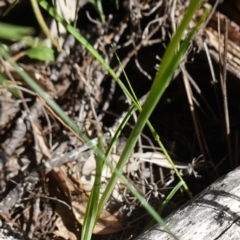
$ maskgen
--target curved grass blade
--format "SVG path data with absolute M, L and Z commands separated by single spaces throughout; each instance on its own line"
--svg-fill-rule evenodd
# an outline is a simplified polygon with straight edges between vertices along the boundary
M 120 124 L 113 136 L 113 137 L 110 143 L 106 152 L 106 157 L 108 157 L 112 150 L 117 140 L 121 133 L 121 132 L 131 116 L 135 109 L 136 109 L 134 105 L 133 105 L 128 112 L 121 123 Z
M 97 212 L 97 208 L 100 195 L 101 179 L 102 171 L 104 164 L 104 162 L 97 154 L 96 159 L 96 171 L 94 183 L 88 202 L 86 212 L 85 212 L 83 224 L 81 232 L 81 240 L 89 240 L 91 239 L 93 230 L 96 223 L 95 218 L 96 220 Z M 104 151 L 103 136 L 99 136 L 98 139 L 98 148 L 102 151 Z
M 53 8 L 44 0 L 40 0 L 39 4 L 57 21 L 61 23 L 69 32 L 71 34 L 93 55 L 102 65 L 115 80 L 122 89 L 124 93 L 128 96 L 133 103 L 140 112 L 142 111 L 142 107 L 141 106 L 135 99 L 115 73 L 110 67 L 104 60 L 101 56 L 93 47 L 80 33 L 76 31 L 76 29 L 69 24 L 62 18 L 58 15 L 54 8 Z M 147 123 L 154 138 L 157 142 L 168 160 L 169 160 L 171 164 L 173 164 L 166 150 L 161 142 L 159 137 L 155 130 L 149 121 L 147 119 Z M 186 185 L 187 184 L 183 184 L 184 188 L 188 194 L 191 199 L 191 194 Z M 179 173 L 176 175 L 180 177 L 180 181 L 183 181 Z M 174 171 L 178 172 L 178 171 L 175 167 Z
M 41 28 L 45 35 L 49 38 L 52 43 L 60 52 L 61 48 L 56 40 L 56 39 L 53 38 L 48 27 L 47 26 L 45 22 L 39 7 L 37 0 L 30 0 L 35 16 Z
M 24 27 L 8 24 L 0 22 L 0 38 L 3 39 L 14 41 L 19 41 L 23 39 L 26 35 L 31 35 L 34 33 L 34 29 L 29 27 Z
M 72 130 L 79 135 L 94 152 L 110 167 L 111 171 L 115 173 L 128 188 L 136 197 L 157 222 L 163 226 L 164 230 L 170 234 L 175 239 L 177 239 L 167 226 L 163 220 L 153 208 L 151 205 L 146 202 L 145 198 L 141 196 L 138 192 L 128 181 L 121 173 L 118 169 L 113 167 L 111 163 L 107 160 L 105 155 L 99 148 L 95 147 L 85 134 L 82 133 L 77 126 L 63 111 L 51 98 L 27 73 L 14 61 L 10 57 L 0 44 L 0 55 L 6 60 L 14 67 L 16 71 L 30 87 L 40 95 L 44 100 L 54 111 Z M 99 204 L 98 207 L 99 209 Z
M 102 0 L 89 0 L 89 1 L 93 6 L 99 15 L 101 19 L 102 23 L 106 22 L 105 21 L 105 16 L 103 12 L 102 4 Z
M 19 0 L 15 0 L 6 10 L 3 14 L 3 17 L 7 15 L 19 2 Z
M 161 205 L 157 212 L 158 212 L 160 216 L 162 212 L 167 205 L 170 201 L 172 198 L 180 188 L 181 186 L 182 188 L 182 182 L 179 182 L 171 191 Z M 148 224 L 144 230 L 147 230 L 148 229 L 156 223 L 157 222 L 153 219 L 152 219 L 149 224 Z
M 181 54 L 175 55 L 176 50 L 177 50 L 184 32 L 187 28 L 192 18 L 199 6 L 202 0 L 196 0 L 191 2 L 176 32 L 168 46 L 162 60 L 161 66 L 155 78 L 150 92 L 146 101 L 143 106 L 142 110 L 140 113 L 138 120 L 133 129 L 127 141 L 126 146 L 123 151 L 119 161 L 116 167 L 120 172 L 125 165 L 136 143 L 138 138 L 141 133 L 151 114 L 156 105 L 166 88 L 169 84 L 175 69 L 179 65 L 181 58 L 180 59 Z M 106 202 L 112 191 L 111 186 L 115 185 L 118 177 L 114 174 L 113 174 L 105 191 L 107 196 L 104 198 L 102 197 L 100 201 L 100 208 L 98 209 L 103 209 Z M 186 43 L 189 43 L 192 35 L 191 35 L 186 39 Z M 186 184 L 182 179 L 182 183 L 185 189 L 188 189 Z M 184 50 L 184 48 L 181 49 Z

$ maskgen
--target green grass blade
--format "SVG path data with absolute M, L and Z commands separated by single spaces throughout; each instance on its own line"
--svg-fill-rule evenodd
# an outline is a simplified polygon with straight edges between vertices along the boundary
M 17 87 L 12 85 L 11 82 L 12 81 L 7 80 L 1 73 L 0 76 L 0 85 L 2 86 L 10 92 L 14 97 L 19 98 L 20 98 L 18 89 L 17 88 Z
M 76 31 L 76 29 L 69 24 L 62 18 L 57 14 L 56 10 L 49 5 L 45 0 L 40 0 L 40 4 L 51 16 L 55 18 L 55 20 L 61 23 L 83 46 L 97 59 L 108 72 L 115 80 L 122 89 L 123 91 L 130 99 L 139 111 L 142 111 L 142 108 L 140 104 L 135 99 L 122 82 L 117 76 L 113 70 L 110 67 L 96 50 L 87 41 L 81 34 Z M 170 156 L 168 155 L 166 150 L 161 142 L 159 137 L 158 135 L 149 121 L 147 121 L 147 123 L 154 137 L 154 138 L 162 149 L 168 160 L 170 160 Z M 175 168 L 174 167 L 174 172 L 175 170 L 177 175 L 180 179 L 180 181 L 183 181 L 177 169 Z M 187 184 L 183 184 L 184 188 L 188 193 L 191 198 L 191 195 L 186 185 Z
M 38 47 L 30 48 L 25 51 L 27 56 L 30 58 L 39 60 L 40 61 L 54 61 L 54 53 L 53 49 L 49 48 L 45 46 L 36 46 Z
M 55 112 L 68 126 L 84 140 L 88 146 L 92 148 L 97 155 L 107 164 L 110 168 L 122 181 L 130 190 L 137 198 L 151 215 L 152 215 L 155 220 L 164 227 L 164 230 L 174 237 L 174 236 L 168 228 L 162 219 L 154 209 L 146 202 L 144 197 L 142 197 L 132 185 L 128 182 L 126 178 L 122 176 L 121 172 L 117 169 L 113 167 L 111 163 L 107 161 L 105 156 L 103 152 L 99 149 L 97 147 L 93 147 L 92 143 L 91 142 L 87 137 L 86 135 L 81 132 L 77 126 L 62 110 L 50 97 L 41 87 L 39 87 L 37 83 L 14 61 L 13 61 L 1 45 L 0 46 L 0 55 L 6 60 L 14 67 L 16 71 L 31 88 L 38 93 Z
M 5 16 L 19 3 L 19 0 L 15 0 L 7 9 L 3 14 L 2 16 L 4 17 Z
M 102 4 L 102 0 L 90 0 L 88 1 L 92 4 L 96 11 L 99 15 L 102 22 L 103 24 L 105 21 L 105 16 L 103 12 Z
M 158 212 L 159 215 L 163 214 L 162 213 L 162 212 L 167 205 L 176 193 L 182 186 L 183 185 L 182 182 L 179 182 L 171 191 L 161 205 L 157 212 Z M 146 226 L 145 230 L 149 229 L 152 225 L 153 226 L 156 222 L 153 218 L 147 226 Z
M 124 92 L 131 100 L 135 105 L 136 103 L 136 102 L 127 89 L 111 68 L 105 61 L 102 57 L 94 48 L 75 28 L 69 24 L 57 13 L 55 9 L 48 4 L 45 0 L 40 0 L 39 2 L 40 6 L 48 12 L 53 18 L 64 26 L 70 34 L 75 37 L 77 41 L 78 41 L 95 57 L 107 71 L 117 82 Z
M 101 158 L 97 154 L 96 159 L 96 171 L 94 183 L 88 202 L 86 212 L 85 212 L 83 224 L 81 232 L 81 240 L 90 240 L 92 235 L 93 230 L 96 223 L 97 209 L 100 194 L 101 180 L 102 171 L 104 164 L 104 163 Z M 99 136 L 98 139 L 98 148 L 102 151 L 104 151 L 103 136 Z
M 86 135 L 81 132 L 77 126 L 63 111 L 41 87 L 14 61 L 11 58 L 1 45 L 0 46 L 0 55 L 6 60 L 14 67 L 16 71 L 32 89 L 40 95 L 44 100 L 55 112 L 58 116 L 60 116 L 63 121 L 76 133 L 91 147 L 92 146 L 91 142 L 87 137 Z M 96 150 L 97 152 L 95 153 L 99 154 L 103 154 L 104 157 L 104 155 L 101 151 Z
M 126 178 L 121 177 L 121 181 L 123 181 L 123 182 L 134 195 L 139 201 L 142 205 L 155 220 L 157 222 L 162 226 L 163 226 L 165 232 L 166 231 L 171 237 L 172 235 L 173 239 L 178 239 L 171 231 L 167 226 L 163 219 L 160 216 L 154 209 L 146 200 L 132 185 L 128 182 Z M 118 170 L 116 171 L 113 172 L 115 173 L 121 173 Z
M 38 4 L 37 0 L 30 0 L 35 16 L 41 28 L 45 35 L 49 38 L 51 42 L 60 52 L 61 48 L 58 43 L 52 36 L 49 29 L 46 24 L 43 17 Z
M 116 8 L 119 9 L 119 0 L 115 0 Z
M 175 53 L 177 49 L 185 30 L 199 6 L 202 0 L 191 1 L 191 2 L 186 12 L 180 25 L 168 46 L 162 60 L 161 66 L 154 80 L 153 85 L 146 101 L 143 106 L 142 110 L 139 116 L 138 120 L 133 129 L 127 141 L 126 146 L 123 151 L 119 161 L 116 167 L 118 171 L 122 171 L 137 141 L 137 140 L 157 103 L 170 82 L 171 78 L 174 73 L 174 70 L 180 62 L 180 59 L 175 59 Z M 104 209 L 103 208 L 112 191 L 111 187 L 115 185 L 118 178 L 114 172 L 111 178 L 108 185 L 105 190 L 107 194 L 105 198 L 102 197 L 100 201 L 100 209 Z M 184 188 L 188 188 L 183 180 L 182 180 Z M 168 72 L 169 68 L 171 68 L 171 72 Z
M 133 97 L 138 105 L 139 105 L 140 110 L 141 109 L 141 105 L 139 104 L 138 99 L 133 89 L 129 79 L 125 71 L 119 58 L 117 54 L 115 49 L 114 48 L 114 53 L 116 57 L 123 72 L 125 78 L 129 87 L 131 93 L 131 97 L 132 95 Z M 113 48 L 113 45 L 112 46 Z
M 182 22 L 185 24 L 181 23 L 178 30 L 183 30 L 180 35 L 176 33 L 173 39 L 175 41 L 175 45 L 170 43 L 167 51 L 169 51 L 169 56 L 165 57 L 166 53 L 164 56 L 161 67 L 157 74 L 153 84 L 153 88 L 155 88 L 155 91 L 151 91 L 146 102 L 143 107 L 143 112 L 140 114 L 138 122 L 133 130 L 121 157 L 120 162 L 117 167 L 114 174 L 110 181 L 110 183 L 107 188 L 108 188 L 107 194 L 104 196 L 103 201 L 101 198 L 100 205 L 101 203 L 100 210 L 104 205 L 107 198 L 111 195 L 111 190 L 114 186 L 117 178 L 121 173 L 121 171 L 127 160 L 129 155 L 133 148 L 141 131 L 145 124 L 148 120 L 150 114 L 170 81 L 171 77 L 173 73 L 170 68 L 174 69 L 174 65 L 178 65 L 176 59 L 172 64 L 172 59 L 174 59 L 175 53 L 180 42 L 183 31 L 187 28 L 187 23 L 192 17 L 188 18 L 190 17 L 188 10 Z M 76 34 L 76 38 L 81 42 L 82 41 L 89 51 L 91 50 L 94 56 L 100 57 L 98 59 L 111 75 L 117 80 L 119 80 L 114 72 L 105 62 L 99 54 L 97 55 L 95 49 L 83 38 L 80 39 L 81 35 L 76 32 L 77 31 L 65 22 L 63 24 L 71 34 Z M 118 83 L 140 111 L 141 111 L 141 107 L 139 107 L 137 103 L 121 82 Z M 197 1 L 191 1 L 189 8 L 192 11 L 198 7 L 196 3 L 200 4 L 201 0 Z M 153 133 L 156 140 L 159 140 L 159 138 L 155 131 Z M 60 18 L 56 19 L 63 22 L 65 21 Z M 136 194 L 141 200 L 141 197 L 137 192 Z M 52 10 L 47 7 L 48 13 Z M 152 105 L 152 108 L 148 109 L 149 105 Z M 100 156 L 104 158 L 102 151 Z M 55 19 L 60 16 L 54 15 Z M 45 3 L 45 1 L 41 1 L 40 4 Z M 145 203 L 142 197 L 141 202 Z M 158 79 L 161 79 L 160 84 Z M 183 186 L 186 187 L 184 182 Z M 133 188 L 130 186 L 130 190 Z
M 34 29 L 29 27 L 24 27 L 8 24 L 0 22 L 0 39 L 3 39 L 15 41 L 19 41 L 23 39 L 26 35 L 31 35 L 34 33 Z
M 108 157 L 112 150 L 117 140 L 120 135 L 121 132 L 131 116 L 136 108 L 135 107 L 134 105 L 133 105 L 128 112 L 120 124 L 115 133 L 110 143 L 106 152 L 106 157 Z
M 187 36 L 185 40 L 181 43 L 180 48 L 176 54 L 173 61 L 172 62 L 166 70 L 166 73 L 164 73 L 168 76 L 172 74 L 179 64 L 182 58 L 186 52 L 188 48 L 190 42 L 193 38 L 195 34 L 196 34 L 200 27 L 207 17 L 210 11 L 210 10 L 207 6 L 202 16 L 200 18 L 196 25 L 190 32 Z M 181 177 L 174 164 L 164 147 L 163 147 L 161 142 L 159 141 L 159 144 L 164 154 L 167 158 L 170 163 L 171 163 L 172 167 L 176 174 L 179 178 L 183 184 L 185 184 Z M 187 194 L 191 194 L 189 190 L 188 192 L 188 188 L 186 184 L 185 186 L 185 190 L 189 193 Z M 156 139 L 157 140 L 158 142 L 158 139 Z
M 56 20 L 63 24 L 65 27 L 79 42 L 85 46 L 87 50 L 93 54 L 93 55 L 102 65 L 117 82 L 122 89 L 135 105 L 140 112 L 141 108 L 126 88 L 122 83 L 115 73 L 98 53 L 87 41 L 84 37 L 80 34 L 70 25 L 56 13 L 55 9 L 51 8 L 47 2 L 43 0 L 41 2 L 40 0 L 40 5 L 49 12 L 49 14 L 53 16 Z M 114 187 L 116 179 L 118 174 L 113 174 L 113 175 L 115 179 L 108 184 L 105 195 L 104 193 L 100 201 L 100 207 L 98 213 L 98 217 L 100 214 L 101 210 L 105 204 L 110 195 L 112 190 Z M 131 152 L 136 142 L 137 141 L 130 141 L 131 144 L 127 144 L 126 150 L 127 149 L 128 154 L 121 157 L 118 167 L 115 171 L 115 173 L 119 172 L 120 173 L 122 169 L 126 162 L 130 152 Z M 160 143 L 161 143 L 159 137 L 150 123 L 147 121 L 148 124 L 153 134 L 155 139 Z M 180 181 L 182 181 L 184 189 L 188 192 L 188 193 L 191 198 L 191 195 L 185 183 L 180 176 L 179 172 L 177 175 L 180 177 Z M 141 130 L 136 133 L 134 133 L 137 139 L 141 131 Z M 170 158 L 167 154 L 167 158 L 169 159 Z M 160 147 L 163 147 L 162 143 Z M 165 153 L 167 152 L 165 149 Z M 178 172 L 176 168 L 175 171 L 177 171 Z M 168 80 L 169 81 L 170 77 Z
M 162 212 L 166 206 L 173 197 L 178 190 L 182 187 L 182 183 L 180 181 L 172 190 L 168 195 L 166 198 L 163 203 L 158 210 L 158 213 L 161 214 L 162 214 Z
M 41 0 L 40 3 L 41 7 L 43 7 L 51 16 L 55 18 L 55 20 L 61 23 L 83 46 L 97 59 L 108 72 L 115 80 L 122 89 L 123 91 L 130 99 L 139 111 L 143 110 L 142 109 L 141 105 L 138 103 L 122 82 L 117 76 L 115 73 L 96 50 L 87 41 L 81 34 L 76 31 L 76 29 L 69 24 L 62 18 L 58 15 L 54 8 L 51 7 L 45 0 Z M 149 121 L 147 121 L 147 123 L 153 135 L 155 140 L 157 141 L 159 145 L 163 150 L 164 154 L 167 153 L 167 152 L 163 145 L 160 141 L 160 139 L 158 135 Z M 187 186 L 184 183 L 184 189 L 189 193 Z M 173 169 L 177 172 L 177 176 L 180 176 L 177 169 L 175 168 Z M 169 161 L 170 157 L 168 154 L 166 156 Z M 180 178 L 180 180 L 183 181 L 181 177 Z M 190 193 L 189 196 L 191 197 Z

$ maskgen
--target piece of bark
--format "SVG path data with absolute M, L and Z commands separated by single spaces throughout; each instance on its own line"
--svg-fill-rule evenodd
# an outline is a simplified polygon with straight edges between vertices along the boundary
M 240 168 L 237 169 L 222 177 L 214 183 L 183 206 L 178 210 L 167 217 L 165 221 L 167 225 L 175 236 L 180 240 L 199 240 L 206 239 L 211 240 L 220 239 L 225 240 L 236 239 L 240 239 Z M 161 239 L 167 240 L 173 238 L 166 233 L 161 226 L 157 224 L 134 239 L 136 240 L 141 240 L 146 239 L 150 240 Z

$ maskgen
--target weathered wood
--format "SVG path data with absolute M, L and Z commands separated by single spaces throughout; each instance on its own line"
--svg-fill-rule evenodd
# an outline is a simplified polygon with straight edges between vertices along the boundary
M 190 201 L 174 213 L 168 216 L 165 220 L 167 225 L 179 240 L 207 240 L 220 239 L 224 240 L 235 239 L 240 239 L 240 168 L 237 169 L 222 177 L 198 195 L 191 201 Z M 162 226 L 156 225 L 154 227 L 137 237 L 136 240 L 141 240 L 146 239 L 150 240 L 161 239 L 167 240 L 173 238 L 164 232 Z

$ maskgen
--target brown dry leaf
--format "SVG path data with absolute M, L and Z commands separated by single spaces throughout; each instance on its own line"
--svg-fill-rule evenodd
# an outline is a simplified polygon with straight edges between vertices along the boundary
M 57 231 L 56 229 L 53 233 L 55 234 L 56 238 L 59 237 L 61 237 L 65 239 L 77 240 L 77 239 L 76 235 L 67 229 L 64 224 L 61 218 L 62 217 L 59 217 L 56 222 L 56 224 L 55 222 L 57 228 L 59 229 Z
M 70 192 L 74 189 L 70 180 L 65 173 L 66 173 L 67 170 L 65 168 L 67 167 L 64 165 L 60 167 L 55 167 L 53 171 L 52 170 L 52 175 L 58 183 L 59 186 L 64 193 L 67 198 L 70 198 L 71 196 Z
M 117 218 L 112 214 L 107 211 L 104 208 L 97 223 L 93 231 L 94 234 L 103 235 L 109 234 L 120 231 L 124 228 L 123 227 Z M 72 202 L 71 200 L 72 205 L 72 209 L 75 216 L 81 225 L 83 224 L 84 216 L 89 198 L 83 193 L 78 195 L 72 196 Z
M 45 143 L 44 136 L 43 137 L 41 130 L 40 132 L 39 128 L 36 123 L 35 123 L 31 121 L 32 126 L 34 133 L 35 137 L 37 141 L 38 146 L 41 151 L 42 154 L 49 159 L 53 158 L 52 157 L 51 151 L 49 149 Z
M 84 216 L 89 198 L 86 193 L 86 189 L 84 189 L 84 185 L 82 185 L 76 178 L 73 180 L 69 180 L 67 172 L 68 168 L 65 166 L 61 166 L 60 168 L 59 175 L 60 173 L 62 179 L 64 179 L 65 186 L 69 191 L 71 195 L 71 199 L 68 200 L 71 202 L 72 208 L 73 213 L 78 222 L 82 225 L 83 224 Z M 93 233 L 96 234 L 100 234 L 102 235 L 117 232 L 123 229 L 123 227 L 119 221 L 115 216 L 104 209 L 100 216 L 100 217 L 94 229 Z
M 95 177 L 95 173 L 96 165 L 95 156 L 93 152 L 90 152 L 88 156 L 86 161 L 82 162 L 81 165 L 79 172 L 78 179 L 78 184 L 80 184 L 85 193 L 89 196 L 92 188 L 93 188 Z M 110 168 L 106 165 L 105 165 L 102 171 L 102 179 L 101 177 L 102 186 L 100 190 L 102 194 L 105 189 L 104 185 L 108 185 L 107 184 L 112 175 L 112 172 Z M 121 182 L 119 179 L 115 185 L 112 195 L 113 198 L 119 202 L 123 202 L 123 197 L 121 193 Z M 112 165 L 115 166 L 118 161 L 120 156 L 116 154 L 111 154 L 109 157 L 109 161 L 111 161 Z M 126 172 L 126 166 L 123 171 L 124 172 Z
M 57 228 L 58 226 L 58 230 L 55 231 L 56 237 L 59 236 L 63 237 L 65 239 L 69 239 L 73 240 L 78 239 L 78 236 L 80 236 L 80 231 L 81 227 L 71 210 L 70 201 L 70 195 L 68 195 L 68 190 L 64 181 L 63 175 L 61 170 L 59 168 L 51 172 L 50 180 L 51 179 L 54 181 L 50 181 L 50 188 L 51 194 L 55 198 L 59 200 L 54 202 L 54 206 L 55 204 L 55 212 L 57 213 L 58 217 L 56 223 Z M 58 187 L 56 187 L 56 182 L 57 184 Z

